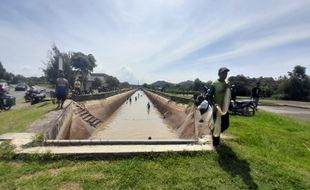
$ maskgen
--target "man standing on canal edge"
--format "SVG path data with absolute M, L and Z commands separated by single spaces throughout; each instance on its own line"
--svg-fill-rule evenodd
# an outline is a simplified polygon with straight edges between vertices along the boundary
M 208 95 L 209 103 L 214 106 L 213 107 L 213 115 L 214 125 L 212 129 L 211 130 L 213 142 L 213 144 L 216 148 L 220 143 L 220 133 L 225 131 L 229 126 L 229 116 L 228 109 L 230 101 L 230 89 L 228 85 L 225 80 L 227 77 L 229 70 L 228 68 L 224 67 L 223 67 L 219 69 L 218 73 L 219 79 L 213 82 L 211 86 L 210 91 Z
M 67 97 L 68 92 L 69 84 L 67 80 L 67 79 L 64 78 L 64 76 L 63 72 L 60 72 L 59 77 L 58 79 L 57 77 L 56 84 L 56 89 L 57 105 L 58 103 L 57 109 L 60 108 L 62 109 L 63 107 L 63 105 Z
M 256 88 L 255 86 L 252 90 L 252 96 L 251 94 L 252 100 L 253 100 L 255 104 L 255 108 L 257 109 L 258 104 L 261 91 L 260 87 L 260 83 L 258 81 L 256 84 Z

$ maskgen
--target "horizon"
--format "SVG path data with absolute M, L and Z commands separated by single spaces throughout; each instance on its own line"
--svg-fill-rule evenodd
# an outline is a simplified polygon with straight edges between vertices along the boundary
M 0 59 L 6 71 L 27 76 L 41 76 L 48 53 L 54 43 L 63 52 L 81 52 L 95 55 L 97 67 L 93 69 L 95 73 L 104 73 L 117 77 L 120 81 L 132 84 L 143 83 L 149 84 L 162 80 L 173 83 L 177 83 L 198 78 L 202 81 L 217 80 L 217 70 L 221 67 L 228 67 L 230 71 L 228 77 L 242 74 L 249 78 L 268 77 L 276 78 L 286 75 L 288 71 L 292 71 L 297 64 L 307 68 L 305 73 L 309 74 L 310 58 L 310 1 L 263 1 L 257 2 L 239 1 L 220 3 L 209 1 L 198 0 L 194 2 L 185 0 L 157 1 L 153 0 L 107 1 L 58 0 L 52 1 L 44 1 L 32 0 L 26 1 L 4 0 L 0 5 Z

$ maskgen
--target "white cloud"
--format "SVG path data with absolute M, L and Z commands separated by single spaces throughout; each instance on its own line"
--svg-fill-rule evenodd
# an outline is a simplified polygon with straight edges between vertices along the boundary
M 174 81 L 192 79 L 199 77 L 204 80 L 213 79 L 219 66 L 230 64 L 230 68 L 235 66 L 231 63 L 242 58 L 254 59 L 256 53 L 283 47 L 299 40 L 309 40 L 310 25 L 307 20 L 310 11 L 308 2 L 302 1 L 271 1 L 260 2 L 236 1 L 222 4 L 212 1 L 163 1 L 152 0 L 114 1 L 29 1 L 25 3 L 0 4 L 0 59 L 9 71 L 28 75 L 38 75 L 42 66 L 41 61 L 45 59 L 49 48 L 53 42 L 63 51 L 81 51 L 87 53 L 91 53 L 96 57 L 98 66 L 95 71 L 115 75 L 121 80 L 152 82 L 158 79 Z M 220 46 L 225 48 L 216 52 L 208 51 Z M 34 69 L 22 69 L 22 64 Z M 278 54 L 267 54 L 270 59 Z M 6 15 L 1 18 L 1 12 Z M 304 17 L 297 15 L 303 13 Z M 167 72 L 167 68 L 173 70 Z M 294 23 L 294 19 L 299 21 Z M 185 71 L 178 68 L 187 69 Z
M 309 30 L 300 31 L 288 33 L 267 37 L 260 39 L 250 40 L 250 41 L 243 44 L 240 44 L 240 47 L 235 49 L 231 51 L 225 52 L 215 55 L 204 57 L 199 59 L 197 62 L 201 64 L 212 63 L 217 62 L 221 62 L 229 60 L 236 58 L 240 58 L 240 57 L 249 55 L 262 50 L 267 50 L 270 48 L 276 47 L 302 40 L 309 40 L 310 38 L 310 27 Z

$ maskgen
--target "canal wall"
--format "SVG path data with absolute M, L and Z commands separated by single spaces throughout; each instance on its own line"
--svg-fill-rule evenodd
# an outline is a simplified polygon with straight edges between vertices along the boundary
M 173 101 L 155 93 L 147 90 L 144 90 L 145 93 L 152 102 L 154 105 L 163 116 L 164 119 L 166 123 L 170 126 L 178 133 L 180 139 L 181 138 L 190 139 L 194 138 L 198 136 L 198 130 L 196 126 L 195 128 L 195 110 L 193 107 L 184 105 L 180 105 Z
M 95 127 L 91 125 L 91 123 L 86 121 L 80 113 L 81 107 L 82 105 L 82 110 L 84 110 L 88 112 L 89 116 L 97 119 L 103 122 L 107 120 L 127 99 L 129 97 L 137 90 L 129 90 L 131 91 L 124 92 L 120 94 L 114 95 L 107 98 L 101 99 L 91 100 L 80 102 L 79 105 L 74 107 L 73 109 L 72 122 L 69 128 L 67 135 L 65 139 L 88 139 L 96 129 Z
M 32 133 L 43 134 L 45 139 L 65 139 L 69 129 L 68 125 L 69 127 L 72 121 L 73 109 L 73 101 L 71 100 L 66 100 L 64 105 L 64 109 L 60 110 L 55 110 L 51 111 L 43 116 L 45 117 L 40 120 L 36 121 L 30 125 L 26 132 L 28 132 Z
M 46 139 L 54 139 L 58 140 L 65 139 L 69 140 L 70 139 L 87 139 L 92 136 L 98 126 L 92 124 L 91 120 L 94 118 L 98 120 L 100 124 L 106 121 L 127 99 L 137 91 L 137 89 L 131 90 L 102 99 L 89 100 L 71 103 L 66 107 L 61 115 L 55 121 L 49 124 L 53 126 L 45 133 Z M 197 137 L 199 129 L 195 125 L 196 121 L 194 108 L 183 104 L 177 104 L 177 103 L 152 92 L 145 90 L 143 91 L 161 114 L 165 122 L 172 130 L 176 132 L 179 138 L 184 139 L 192 139 Z M 86 113 L 86 117 L 84 117 L 84 113 Z M 89 118 L 91 119 L 84 119 Z

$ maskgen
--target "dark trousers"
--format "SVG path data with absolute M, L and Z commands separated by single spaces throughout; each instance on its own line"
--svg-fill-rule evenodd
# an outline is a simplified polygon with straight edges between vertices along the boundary
M 201 115 L 202 115 L 207 112 L 208 109 L 199 109 Z
M 223 132 L 229 128 L 229 113 L 227 112 L 226 114 L 221 116 L 221 132 Z M 213 144 L 215 146 L 219 145 L 220 141 L 220 137 L 214 137 L 212 134 Z M 215 121 L 217 116 L 215 111 L 215 113 L 213 115 L 214 123 Z

